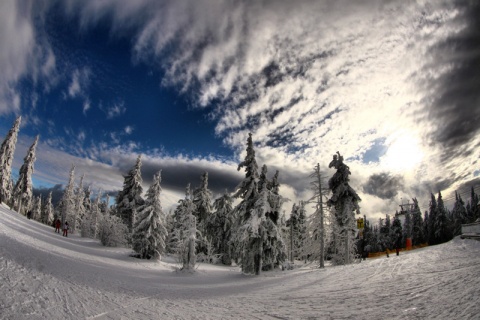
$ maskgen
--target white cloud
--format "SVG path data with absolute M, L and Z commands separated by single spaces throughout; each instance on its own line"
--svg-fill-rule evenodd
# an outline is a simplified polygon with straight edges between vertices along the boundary
M 0 1 L 0 68 L 2 71 L 0 74 L 0 113 L 5 113 L 13 111 L 19 112 L 19 95 L 16 90 L 15 85 L 18 80 L 27 72 L 29 65 L 29 60 L 31 57 L 35 43 L 34 38 L 34 31 L 30 22 L 28 9 L 22 13 L 18 8 L 19 2 L 12 0 Z
M 115 104 L 107 108 L 106 112 L 107 114 L 107 119 L 111 119 L 119 116 L 125 113 L 127 109 L 126 108 L 123 101 L 120 102 Z
M 86 97 L 87 93 L 86 91 L 89 85 L 91 72 L 88 67 L 85 67 L 81 69 L 75 69 L 72 73 L 72 78 L 70 84 L 68 88 L 68 96 L 73 99 L 80 96 L 82 97 Z
M 84 101 L 83 108 L 83 114 L 86 115 L 87 111 L 91 108 L 91 104 L 89 99 L 87 99 Z

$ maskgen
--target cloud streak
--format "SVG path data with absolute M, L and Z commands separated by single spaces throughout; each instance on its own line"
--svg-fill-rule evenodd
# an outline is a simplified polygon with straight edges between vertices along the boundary
M 344 154 L 352 172 L 352 183 L 370 199 L 362 204 L 367 212 L 377 215 L 387 208 L 394 211 L 395 203 L 378 206 L 380 200 L 424 195 L 428 198 L 427 191 L 441 187 L 451 191 L 473 179 L 478 165 L 480 139 L 478 133 L 479 109 L 479 5 L 471 1 L 422 1 L 418 2 L 368 1 L 232 1 L 70 1 L 62 4 L 69 14 L 79 16 L 81 28 L 87 29 L 108 21 L 112 35 L 133 34 L 132 51 L 134 62 L 162 68 L 165 75 L 161 83 L 192 97 L 196 107 L 207 110 L 211 119 L 216 122 L 215 134 L 242 159 L 248 133 L 253 132 L 259 163 L 267 164 L 272 174 L 277 167 L 291 197 L 304 197 L 308 192 L 308 176 L 318 161 L 324 169 L 336 150 Z M 20 109 L 20 96 L 13 84 L 32 69 L 42 70 L 41 75 L 53 74 L 55 59 L 45 40 L 35 41 L 30 8 L 24 16 L 18 11 L 14 2 L 3 2 L 2 6 L 15 13 L 12 19 L 2 20 L 4 30 L 18 30 L 24 42 L 7 39 L 16 45 L 8 48 L 2 46 L 0 66 L 12 65 L 0 79 L 0 111 Z M 159 167 L 163 169 L 165 187 L 178 193 L 191 178 L 209 170 L 214 191 L 233 188 L 239 172 L 231 171 L 234 164 L 215 159 L 160 155 L 155 152 L 146 153 L 145 170 L 148 177 Z M 128 145 L 118 149 L 96 142 L 85 152 L 91 159 L 106 163 L 106 171 L 118 175 L 140 148 L 140 143 L 133 141 Z M 88 88 L 88 74 L 82 78 L 80 70 L 76 77 L 74 72 L 68 92 L 72 99 Z M 109 120 L 125 114 L 127 107 L 121 102 L 102 109 Z M 131 135 L 131 127 L 124 127 L 122 134 Z M 87 99 L 83 107 L 84 113 L 91 108 Z M 27 61 L 32 55 L 38 58 L 31 64 Z M 325 169 L 326 176 L 333 173 Z

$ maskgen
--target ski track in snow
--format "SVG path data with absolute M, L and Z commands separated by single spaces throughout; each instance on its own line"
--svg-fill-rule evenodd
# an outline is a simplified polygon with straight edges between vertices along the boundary
M 265 272 L 260 276 L 243 276 L 237 268 L 202 264 L 194 274 L 187 274 L 174 271 L 176 264 L 167 260 L 160 262 L 138 260 L 128 256 L 131 250 L 123 248 L 105 248 L 96 241 L 73 235 L 66 238 L 54 233 L 54 229 L 16 214 L 0 204 L 0 319 L 478 319 L 480 312 L 480 241 L 455 239 L 445 244 L 402 253 L 398 256 L 381 257 L 346 266 L 328 266 L 323 269 L 316 269 L 307 265 L 294 270 Z

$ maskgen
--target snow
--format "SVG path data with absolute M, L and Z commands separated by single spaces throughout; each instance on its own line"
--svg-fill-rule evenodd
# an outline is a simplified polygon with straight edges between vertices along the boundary
M 258 276 L 248 276 L 241 274 L 238 268 L 201 264 L 194 273 L 176 272 L 177 263 L 170 257 L 157 261 L 140 260 L 130 257 L 131 250 L 123 248 L 105 248 L 98 241 L 73 235 L 67 238 L 55 233 L 53 228 L 39 223 L 9 210 L 5 205 L 0 206 L 0 319 L 274 319 L 477 319 L 480 312 L 480 241 L 456 238 L 445 244 L 404 252 L 397 256 L 375 258 L 346 266 L 328 266 L 324 269 L 317 269 L 310 265 L 302 265 L 294 270 L 265 272 Z

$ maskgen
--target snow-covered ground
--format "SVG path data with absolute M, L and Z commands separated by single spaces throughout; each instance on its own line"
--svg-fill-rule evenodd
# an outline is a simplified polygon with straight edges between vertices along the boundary
M 455 239 L 448 243 L 390 256 L 372 259 L 351 265 L 321 269 L 305 266 L 289 271 L 266 272 L 259 276 L 243 276 L 236 267 L 201 265 L 194 274 L 175 272 L 175 261 L 144 261 L 129 257 L 130 250 L 123 248 L 105 248 L 96 241 L 73 235 L 66 238 L 54 233 L 54 229 L 23 217 L 0 205 L 0 319 L 7 319 L 480 319 L 480 241 Z

